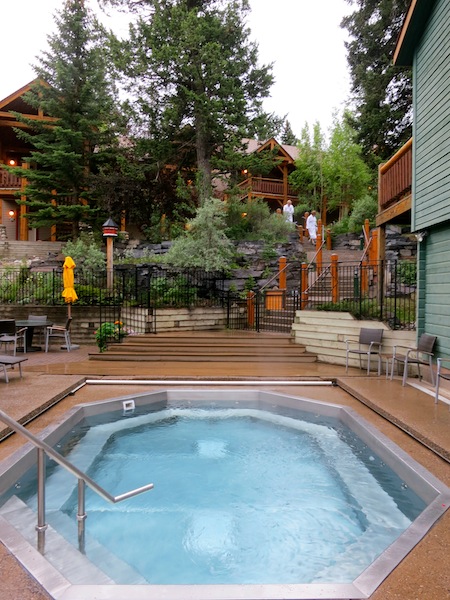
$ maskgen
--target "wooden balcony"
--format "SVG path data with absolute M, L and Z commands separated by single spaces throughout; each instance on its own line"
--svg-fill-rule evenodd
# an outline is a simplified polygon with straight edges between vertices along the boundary
M 4 169 L 0 169 L 0 190 L 16 190 L 20 189 L 21 185 L 21 178 L 10 173 Z
M 393 221 L 411 209 L 412 169 L 412 137 L 391 159 L 379 167 L 378 188 L 378 212 L 376 223 L 378 226 L 388 222 Z
M 297 199 L 298 196 L 294 189 L 286 183 L 280 180 L 257 177 L 251 177 L 240 183 L 239 186 L 241 189 L 246 191 L 249 195 L 270 198 L 282 199 L 286 198 Z

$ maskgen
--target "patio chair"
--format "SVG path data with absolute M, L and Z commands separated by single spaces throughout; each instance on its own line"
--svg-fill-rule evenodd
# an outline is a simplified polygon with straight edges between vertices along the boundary
M 442 372 L 442 367 L 447 365 L 450 369 L 450 359 L 438 358 L 437 361 L 436 384 L 435 399 L 435 403 L 439 402 L 438 401 L 439 395 L 440 380 L 442 379 L 450 381 L 450 371 Z
M 429 366 L 430 370 L 431 383 L 434 385 L 434 377 L 432 365 L 433 350 L 437 337 L 425 333 L 420 336 L 417 347 L 412 347 L 397 345 L 393 347 L 393 351 L 391 371 L 391 379 L 392 381 L 395 365 L 397 362 L 397 370 L 399 364 L 404 364 L 402 385 L 405 386 L 408 373 L 408 369 L 409 365 L 417 365 L 418 369 L 419 379 L 421 379 L 420 366 L 425 365 Z M 397 351 L 398 349 L 407 350 L 403 354 Z
M 359 355 L 360 367 L 362 370 L 362 357 L 367 356 L 367 374 L 369 376 L 372 356 L 378 360 L 378 376 L 381 372 L 381 353 L 380 355 L 383 333 L 383 329 L 361 328 L 359 335 L 358 343 L 351 340 L 345 340 L 346 346 L 346 372 L 348 372 L 348 362 L 351 354 Z M 351 344 L 357 343 L 357 348 L 351 348 Z
M 5 351 L 6 353 L 8 344 L 13 344 L 13 356 L 16 356 L 19 341 L 22 341 L 23 352 L 26 353 L 26 335 L 27 327 L 17 329 L 15 320 L 0 320 L 0 346 L 5 344 Z
M 72 318 L 69 317 L 66 322 L 64 326 L 53 325 L 46 328 L 45 352 L 48 352 L 49 342 L 51 338 L 57 338 L 61 339 L 64 338 L 66 348 L 69 353 L 71 348 L 70 333 L 70 329 Z

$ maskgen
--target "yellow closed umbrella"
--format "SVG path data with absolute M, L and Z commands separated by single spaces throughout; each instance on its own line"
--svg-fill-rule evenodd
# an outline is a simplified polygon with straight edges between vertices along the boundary
M 68 305 L 68 317 L 71 318 L 71 304 L 78 299 L 78 297 L 74 288 L 74 269 L 76 265 L 71 257 L 67 256 L 65 259 L 63 266 L 63 279 L 64 289 L 62 295 Z

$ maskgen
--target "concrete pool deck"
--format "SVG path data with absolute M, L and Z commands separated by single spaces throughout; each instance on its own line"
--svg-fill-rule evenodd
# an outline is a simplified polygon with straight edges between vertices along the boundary
M 259 363 L 234 363 L 230 372 L 230 363 L 122 363 L 115 361 L 88 361 L 88 353 L 94 348 L 82 347 L 70 353 L 56 350 L 47 353 L 32 353 L 23 364 L 24 377 L 20 380 L 17 371 L 10 372 L 10 383 L 6 384 L 0 377 L 0 408 L 17 420 L 30 420 L 41 411 L 42 407 L 51 407 L 27 426 L 35 434 L 53 422 L 74 405 L 134 393 L 170 387 L 167 380 L 179 380 L 177 385 L 183 385 L 182 380 L 209 380 L 208 387 L 214 388 L 219 379 L 229 381 L 226 388 L 235 389 L 243 386 L 244 381 L 254 381 L 255 386 L 270 378 L 272 382 L 264 388 L 294 396 L 300 396 L 322 400 L 351 407 L 396 443 L 446 485 L 450 487 L 450 407 L 441 401 L 436 406 L 429 387 L 425 385 L 420 389 L 409 384 L 403 388 L 399 377 L 392 382 L 372 374 L 369 378 L 360 369 L 349 369 L 348 375 L 342 366 L 313 363 L 303 365 Z M 414 600 L 419 597 L 428 600 L 442 600 L 450 596 L 450 511 L 447 511 L 437 524 L 372 595 L 370 600 Z M 41 600 L 51 598 L 5 548 L 0 544 L 0 575 L 2 583 L 2 597 L 6 600 Z M 0 443 L 0 461 L 25 443 L 16 434 Z M 130 381 L 125 385 L 87 385 L 72 395 L 68 395 L 71 389 L 94 377 L 105 380 L 120 379 Z M 302 379 L 337 379 L 340 387 L 308 387 L 302 384 Z M 151 379 L 154 383 L 143 385 L 133 384 L 133 380 Z

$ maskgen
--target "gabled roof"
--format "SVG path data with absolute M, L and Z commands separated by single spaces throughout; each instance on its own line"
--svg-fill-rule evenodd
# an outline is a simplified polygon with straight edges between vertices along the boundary
M 0 111 L 4 111 L 6 112 L 11 110 L 25 114 L 37 114 L 37 111 L 24 102 L 22 98 L 23 94 L 30 90 L 33 85 L 39 80 L 35 79 L 25 85 L 21 88 L 0 101 Z
M 436 0 L 411 0 L 411 2 L 402 27 L 394 53 L 393 62 L 395 66 L 411 66 L 413 62 L 413 58 L 415 49 L 419 43 L 426 26 L 428 19 L 431 14 L 435 4 Z
M 273 150 L 275 148 L 279 148 L 279 154 L 283 156 L 287 162 L 292 163 L 299 157 L 298 147 L 284 144 L 281 144 L 273 137 L 264 142 L 252 139 L 245 139 L 241 141 L 245 144 L 249 154 L 255 152 L 259 152 L 265 149 Z

